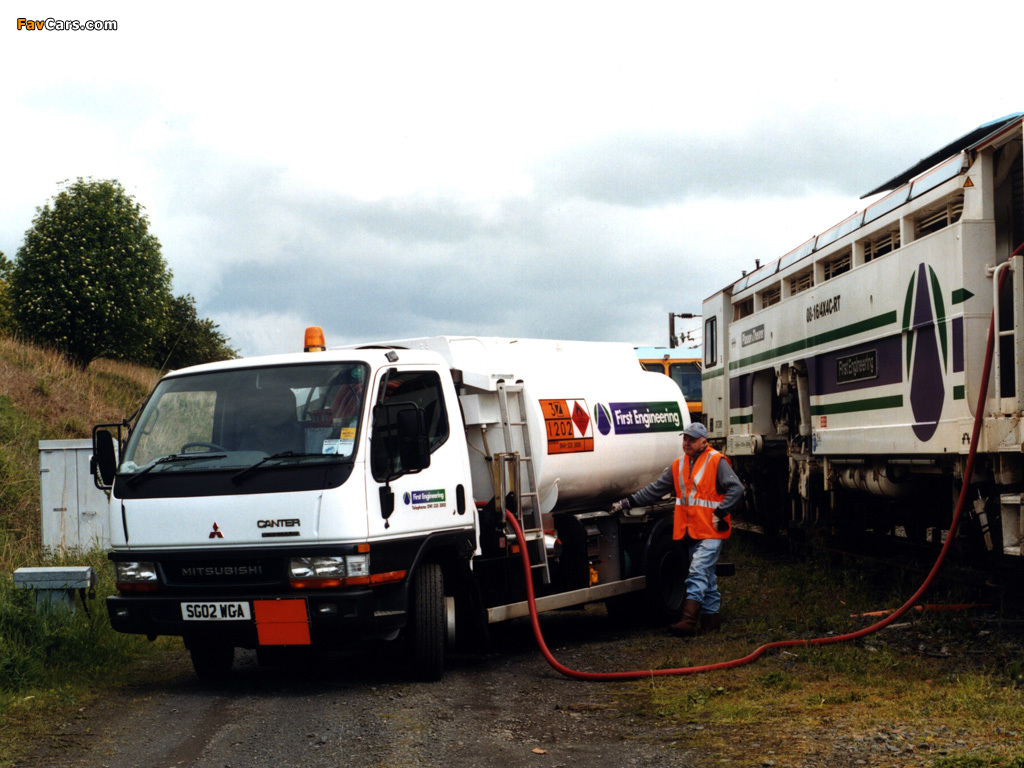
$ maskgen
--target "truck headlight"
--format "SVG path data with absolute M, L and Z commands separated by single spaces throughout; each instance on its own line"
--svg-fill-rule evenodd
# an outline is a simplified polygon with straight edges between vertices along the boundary
M 291 558 L 289 566 L 291 579 L 308 579 L 312 578 L 323 579 L 342 579 L 345 575 L 345 558 L 341 556 L 333 557 L 319 556 L 315 557 Z
M 291 586 L 298 589 L 319 589 L 349 586 L 366 585 L 370 583 L 370 565 L 369 552 L 344 556 L 321 556 L 292 558 L 289 562 L 289 574 Z
M 116 588 L 120 591 L 155 591 L 158 586 L 158 574 L 155 562 L 143 561 L 118 561 L 114 563 Z

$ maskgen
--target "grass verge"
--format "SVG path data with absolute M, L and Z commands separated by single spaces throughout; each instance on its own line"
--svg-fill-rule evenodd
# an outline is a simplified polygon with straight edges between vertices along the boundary
M 132 413 L 158 378 L 153 370 L 129 364 L 96 360 L 83 372 L 58 354 L 0 335 L 0 765 L 8 765 L 32 734 L 48 727 L 56 712 L 64 712 L 139 675 L 135 659 L 162 653 L 162 644 L 116 634 L 110 629 L 102 599 L 113 590 L 112 569 L 103 552 L 72 556 L 44 552 L 41 547 L 39 440 L 88 438 L 92 423 L 115 422 Z M 19 566 L 82 565 L 93 565 L 99 578 L 96 600 L 90 600 L 88 615 L 79 602 L 75 613 L 36 613 L 33 593 L 15 589 L 12 574 Z
M 632 700 L 617 700 L 633 719 L 656 724 L 666 744 L 713 754 L 717 765 L 840 766 L 936 766 L 940 768 L 1024 768 L 1024 687 L 1024 654 L 1017 608 L 989 607 L 957 612 L 912 612 L 900 622 L 856 642 L 773 651 L 751 664 L 737 669 L 689 677 L 660 677 L 632 685 Z M 914 576 L 891 564 L 872 564 L 832 557 L 797 558 L 774 556 L 735 538 L 730 544 L 728 557 L 738 563 L 737 577 L 722 580 L 725 622 L 721 633 L 664 645 L 648 659 L 652 668 L 674 668 L 744 657 L 764 642 L 839 634 L 866 626 L 876 619 L 859 615 L 882 608 L 896 608 L 912 593 Z M 925 598 L 929 603 L 962 604 L 976 600 L 959 585 L 947 583 Z

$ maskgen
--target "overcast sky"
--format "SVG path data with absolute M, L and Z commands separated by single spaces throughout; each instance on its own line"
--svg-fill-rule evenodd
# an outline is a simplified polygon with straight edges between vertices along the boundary
M 1019 43 L 1024 4 L 1016 2 L 700 3 L 448 3 L 428 2 L 236 3 L 42 2 L 21 0 L 0 19 L 0 136 L 0 250 L 13 259 L 35 214 L 69 178 L 117 179 L 145 208 L 174 278 L 174 293 L 194 295 L 201 316 L 211 318 L 245 355 L 299 350 L 306 325 L 323 325 L 329 344 L 439 334 L 530 336 L 668 344 L 668 312 L 700 312 L 701 302 L 755 264 L 777 258 L 865 205 L 858 197 L 981 123 L 1024 109 Z M 117 20 L 116 32 L 19 31 L 17 19 Z

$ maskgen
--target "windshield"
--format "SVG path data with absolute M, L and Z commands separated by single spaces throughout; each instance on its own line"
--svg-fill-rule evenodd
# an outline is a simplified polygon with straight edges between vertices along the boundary
M 362 363 L 344 362 L 238 369 L 168 378 L 160 382 L 136 423 L 122 459 L 120 473 L 218 470 L 279 463 L 334 462 L 352 457 L 356 444 L 368 368 Z
M 670 365 L 670 376 L 679 386 L 688 402 L 700 402 L 702 397 L 702 374 L 696 363 L 677 363 Z

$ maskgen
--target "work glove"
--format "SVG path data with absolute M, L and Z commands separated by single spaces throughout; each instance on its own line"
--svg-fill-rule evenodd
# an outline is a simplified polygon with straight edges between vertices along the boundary
M 628 513 L 632 505 L 627 497 L 613 503 L 610 510 L 612 514 L 624 514 Z
M 724 518 L 713 515 L 712 518 L 715 529 L 718 532 L 726 532 L 729 528 L 729 523 Z

